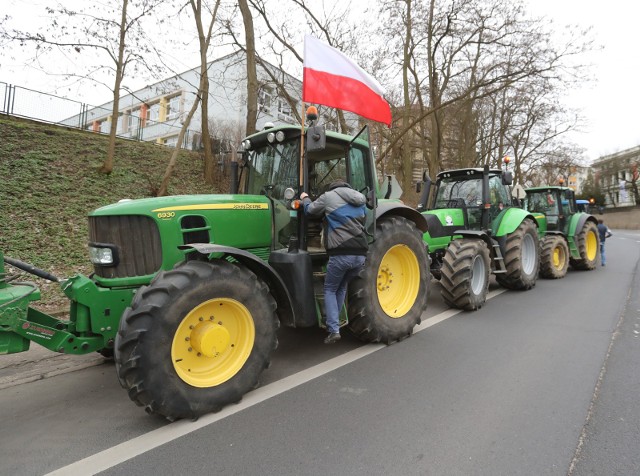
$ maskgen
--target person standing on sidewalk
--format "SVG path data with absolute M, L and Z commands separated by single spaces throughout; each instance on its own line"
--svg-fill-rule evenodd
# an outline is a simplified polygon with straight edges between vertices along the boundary
M 324 284 L 324 298 L 327 330 L 329 334 L 324 340 L 325 345 L 340 341 L 339 320 L 339 315 L 345 300 L 348 283 L 363 269 L 368 249 L 368 243 L 365 231 L 365 213 L 366 197 L 361 193 L 351 188 L 349 184 L 342 180 L 336 180 L 330 184 L 328 191 L 319 196 L 316 200 L 312 201 L 305 192 L 300 194 L 303 204 L 305 214 L 314 217 L 325 216 L 324 229 L 324 245 L 329 257 Z
M 606 238 L 612 236 L 612 234 L 608 227 L 604 224 L 603 219 L 598 219 L 598 224 L 597 226 L 599 234 L 600 242 L 601 266 L 606 266 L 605 248 L 605 244 Z

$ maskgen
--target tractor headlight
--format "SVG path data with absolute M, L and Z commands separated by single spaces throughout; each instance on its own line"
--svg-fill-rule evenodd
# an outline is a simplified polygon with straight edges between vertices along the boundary
M 276 135 L 275 133 L 271 132 L 270 131 L 267 135 L 267 140 L 269 143 L 273 143 L 275 141 Z
M 243 149 L 246 150 L 251 150 L 252 145 L 250 140 L 249 139 L 245 139 L 242 143 Z
M 107 266 L 116 266 L 118 263 L 118 259 L 117 248 L 113 245 L 98 243 L 89 243 L 89 252 L 90 260 L 94 265 Z

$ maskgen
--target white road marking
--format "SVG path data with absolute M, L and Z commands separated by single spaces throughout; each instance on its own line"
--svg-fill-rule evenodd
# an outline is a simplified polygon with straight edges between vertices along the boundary
M 381 344 L 368 344 L 270 384 L 247 393 L 238 404 L 228 406 L 219 412 L 200 417 L 197 421 L 181 420 L 139 436 L 56 470 L 45 476 L 81 476 L 92 475 L 108 469 L 153 449 L 253 406 L 373 353 L 388 346 Z M 435 316 L 428 318 L 414 328 L 414 333 L 422 331 L 464 311 L 456 309 L 449 309 Z M 505 292 L 505 289 L 497 289 L 488 293 L 487 300 Z

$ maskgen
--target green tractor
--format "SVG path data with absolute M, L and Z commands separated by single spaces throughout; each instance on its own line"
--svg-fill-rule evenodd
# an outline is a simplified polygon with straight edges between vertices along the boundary
M 578 211 L 574 192 L 570 188 L 559 186 L 543 186 L 525 189 L 524 208 L 535 215 L 539 227 L 541 251 L 540 256 L 540 276 L 544 278 L 556 279 L 565 277 L 569 265 L 578 270 L 591 270 L 596 267 L 599 251 L 599 236 L 597 228 L 597 220 L 590 214 Z
M 97 351 L 115 356 L 118 379 L 135 403 L 168 419 L 194 418 L 240 400 L 245 393 L 256 387 L 277 346 L 278 326 L 301 327 L 324 326 L 323 279 L 328 258 L 321 240 L 321 223 L 305 216 L 297 198 L 303 189 L 314 199 L 334 180 L 341 177 L 368 197 L 367 226 L 370 246 L 364 270 L 350 285 L 346 305 L 341 312 L 341 323 L 362 341 L 392 343 L 408 337 L 421 319 L 428 295 L 428 254 L 421 235 L 428 229 L 423 215 L 398 201 L 383 198 L 391 191 L 379 187 L 366 127 L 354 137 L 327 131 L 313 122 L 305 130 L 291 126 L 272 127 L 245 138 L 243 152 L 232 178 L 232 193 L 220 195 L 176 196 L 121 201 L 89 213 L 89 251 L 95 272 L 89 277 L 78 275 L 60 282 L 70 301 L 70 320 L 61 320 L 30 307 L 29 302 L 40 298 L 36 285 L 14 282 L 6 271 L 0 253 L 0 354 L 25 351 L 32 340 L 53 351 L 75 354 Z M 19 260 L 4 258 L 4 262 L 48 279 L 58 279 Z
M 442 171 L 437 176 L 431 207 L 427 203 L 431 193 L 431 182 L 425 174 L 421 199 L 417 208 L 427 220 L 428 228 L 423 237 L 428 246 L 431 259 L 431 271 L 434 277 L 440 280 L 442 297 L 446 303 L 452 307 L 471 311 L 479 308 L 486 302 L 490 273 L 494 274 L 498 283 L 506 288 L 516 290 L 528 290 L 535 286 L 538 273 L 538 256 L 539 252 L 537 224 L 532 214 L 516 206 L 509 187 L 512 182 L 512 172 L 486 167 Z

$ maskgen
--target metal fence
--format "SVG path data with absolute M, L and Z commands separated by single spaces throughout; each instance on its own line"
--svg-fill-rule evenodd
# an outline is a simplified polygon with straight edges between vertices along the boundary
M 57 125 L 71 127 L 96 133 L 108 135 L 110 131 L 112 110 L 100 107 L 6 83 L 0 81 L 0 93 L 4 90 L 3 101 L 0 106 L 0 114 L 26 118 Z M 118 124 L 116 135 L 121 138 L 139 141 L 153 141 L 169 146 L 175 146 L 181 127 L 169 123 L 155 121 L 129 114 L 120 113 L 117 118 Z M 200 134 L 188 129 L 185 135 L 182 148 L 194 150 L 201 148 Z

